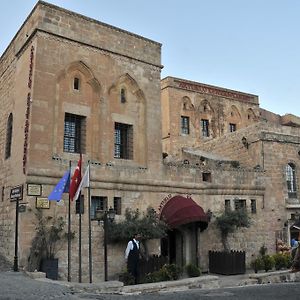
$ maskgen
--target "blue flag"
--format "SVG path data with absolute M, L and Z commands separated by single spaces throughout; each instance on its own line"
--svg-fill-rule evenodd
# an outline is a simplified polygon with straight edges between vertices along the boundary
M 48 200 L 60 201 L 62 198 L 62 194 L 65 192 L 69 192 L 70 178 L 70 170 L 66 171 L 64 175 L 60 180 L 51 193 L 48 197 Z

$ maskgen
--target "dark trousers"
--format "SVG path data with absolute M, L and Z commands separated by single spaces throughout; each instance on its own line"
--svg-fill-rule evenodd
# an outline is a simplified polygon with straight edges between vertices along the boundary
M 128 260 L 127 268 L 129 273 L 134 277 L 135 284 L 139 283 L 138 282 L 139 275 L 138 264 L 138 260 Z

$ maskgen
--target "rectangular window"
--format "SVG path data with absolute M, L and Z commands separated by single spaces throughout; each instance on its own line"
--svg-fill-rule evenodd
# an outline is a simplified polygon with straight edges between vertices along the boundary
M 92 196 L 91 199 L 90 215 L 91 219 L 95 219 L 96 210 L 103 210 L 103 211 L 107 210 L 107 201 L 108 203 L 107 197 L 101 196 Z
M 187 134 L 188 136 L 189 132 L 189 117 L 185 116 L 181 116 L 181 133 L 183 134 Z
M 115 123 L 115 131 L 114 156 L 115 158 L 126 159 L 133 159 L 133 126 L 131 125 L 119 123 Z
M 243 209 L 246 209 L 246 200 L 244 199 L 236 199 L 234 200 L 235 210 Z
M 202 180 L 207 182 L 211 182 L 211 173 L 207 172 L 203 172 L 202 175 Z
M 114 210 L 116 213 L 116 215 L 121 215 L 121 197 L 114 197 L 114 203 L 113 201 L 114 206 Z
M 231 200 L 229 199 L 225 199 L 225 211 L 227 212 L 231 210 Z
M 232 123 L 230 123 L 229 126 L 229 131 L 231 132 L 235 132 L 236 130 L 236 124 Z
M 256 214 L 256 200 L 255 199 L 251 199 L 251 212 L 252 214 Z
M 201 119 L 201 126 L 202 136 L 205 137 L 209 137 L 209 120 L 205 119 Z
M 82 116 L 67 113 L 65 114 L 64 129 L 64 152 L 79 153 L 84 153 L 85 151 L 85 128 L 86 118 Z

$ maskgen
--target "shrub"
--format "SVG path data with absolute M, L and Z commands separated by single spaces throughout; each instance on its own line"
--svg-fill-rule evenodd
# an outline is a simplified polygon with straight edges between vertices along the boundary
M 179 267 L 174 264 L 169 264 L 171 265 L 164 265 L 160 270 L 150 273 L 146 275 L 143 281 L 146 283 L 157 282 L 164 281 L 177 280 L 179 277 L 181 273 L 181 271 Z
M 256 274 L 259 270 L 263 270 L 264 268 L 264 263 L 262 257 L 258 257 L 254 259 L 253 259 L 250 264 L 251 264 L 251 267 L 254 271 Z
M 263 257 L 262 255 L 262 259 L 264 264 L 264 269 L 267 273 L 268 271 L 273 269 L 275 263 L 274 262 L 274 258 L 272 256 L 268 255 L 264 255 Z
M 200 269 L 196 266 L 192 264 L 188 264 L 186 267 L 186 271 L 188 276 L 191 277 L 197 277 L 201 275 L 201 273 Z
M 129 273 L 125 271 L 126 272 L 124 272 L 120 274 L 119 275 L 119 281 L 123 282 L 125 286 L 126 285 L 133 285 L 135 284 L 135 280 L 133 276 Z
M 283 268 L 287 268 L 288 262 L 288 255 L 279 253 L 277 253 L 273 255 L 274 263 L 276 271 L 277 270 L 279 270 Z

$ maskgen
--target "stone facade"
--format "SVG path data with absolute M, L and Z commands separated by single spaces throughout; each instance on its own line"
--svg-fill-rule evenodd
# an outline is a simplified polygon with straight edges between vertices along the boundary
M 121 214 L 116 216 L 116 223 L 123 218 L 126 208 L 137 209 L 143 212 L 150 206 L 160 212 L 159 208 L 166 200 L 177 195 L 189 196 L 206 211 L 211 210 L 213 214 L 212 220 L 205 231 L 187 225 L 174 229 L 177 255 L 173 260 L 182 266 L 188 263 L 197 263 L 205 271 L 208 267 L 208 250 L 221 249 L 220 235 L 214 223 L 214 217 L 223 211 L 225 200 L 229 200 L 233 210 L 235 200 L 243 200 L 252 217 L 253 225 L 229 237 L 233 249 L 246 250 L 248 262 L 264 243 L 270 251 L 275 251 L 275 233 L 281 231 L 300 206 L 298 198 L 289 199 L 284 172 L 287 163 L 295 164 L 298 179 L 299 143 L 299 118 L 292 116 L 283 118 L 260 109 L 257 96 L 170 77 L 161 80 L 161 44 L 89 18 L 40 1 L 35 7 L 2 56 L 0 62 L 0 95 L 1 113 L 0 159 L 2 171 L 0 177 L 0 250 L 8 259 L 13 260 L 15 243 L 15 203 L 10 201 L 10 192 L 13 187 L 23 184 L 24 190 L 22 202 L 26 205 L 26 211 L 19 214 L 19 260 L 21 267 L 26 267 L 32 239 L 35 233 L 34 215 L 37 197 L 47 198 L 55 185 L 69 167 L 69 161 L 74 168 L 80 156 L 74 151 L 64 151 L 66 115 L 77 116 L 81 123 L 81 138 L 84 169 L 90 160 L 91 170 L 91 196 L 107 197 L 109 207 L 114 205 L 114 197 L 121 198 Z M 92 221 L 92 248 L 94 280 L 103 280 L 103 229 L 96 221 Z M 115 158 L 115 124 L 120 124 L 131 129 L 130 153 L 128 157 Z M 108 246 L 108 273 L 110 280 L 126 267 L 123 256 L 125 244 Z M 88 282 L 88 213 L 82 215 L 82 280 Z M 64 194 L 65 205 L 50 204 L 50 209 L 43 209 L 44 214 L 68 217 L 68 195 Z M 67 244 L 59 251 L 59 269 L 61 278 L 67 279 Z M 78 243 L 76 238 L 72 243 L 72 261 L 71 278 L 76 282 L 78 266 Z M 181 116 L 190 117 L 190 133 L 184 135 L 180 133 Z M 73 202 L 71 220 L 72 229 L 78 238 L 78 219 Z M 201 119 L 209 120 L 210 136 L 201 137 Z M 11 154 L 7 157 L 9 122 L 10 114 L 12 118 Z M 150 253 L 160 254 L 160 241 L 152 241 L 149 248 Z M 41 186 L 41 196 L 32 196 L 28 190 L 29 185 Z M 254 200 L 256 204 L 255 214 L 250 207 Z

